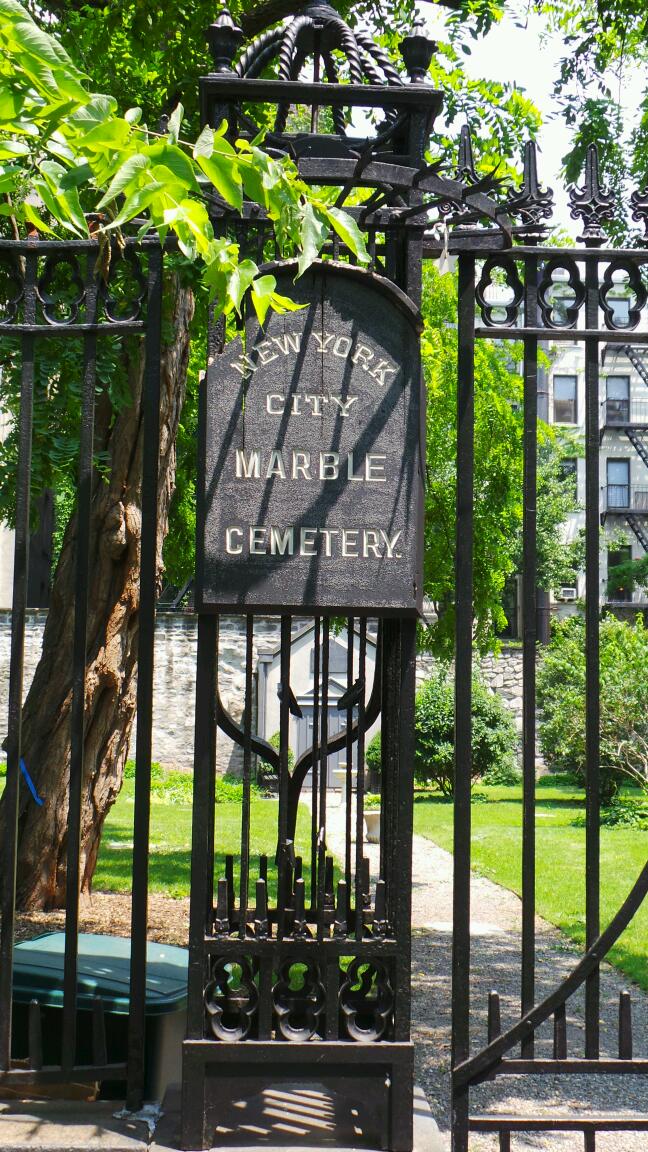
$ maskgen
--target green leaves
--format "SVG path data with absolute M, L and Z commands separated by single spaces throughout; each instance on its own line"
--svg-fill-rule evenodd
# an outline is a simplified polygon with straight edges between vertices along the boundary
M 346 213 L 335 207 L 328 207 L 323 210 L 326 217 L 339 237 L 359 259 L 360 263 L 368 263 L 369 259 L 366 249 L 363 236 L 356 222 Z
M 119 116 L 114 98 L 86 90 L 85 78 L 55 38 L 42 31 L 16 0 L 0 0 L 0 192 L 13 196 L 22 181 L 23 190 L 13 211 L 16 220 L 47 234 L 89 235 L 85 212 L 91 210 L 105 215 L 99 230 L 113 233 L 143 214 L 163 239 L 171 228 L 185 257 L 202 263 L 204 281 L 222 312 L 240 311 L 247 292 L 262 323 L 269 309 L 287 310 L 295 305 L 277 293 L 273 276 L 262 275 L 251 261 L 239 262 L 239 248 L 225 239 L 216 240 L 203 196 L 205 188 L 213 189 L 234 211 L 242 211 L 245 196 L 255 201 L 273 223 L 280 253 L 285 258 L 297 257 L 300 275 L 319 254 L 332 228 L 362 264 L 368 260 L 362 235 L 355 222 L 301 182 L 292 161 L 270 157 L 255 143 L 227 140 L 227 124 L 203 130 L 192 149 L 179 139 L 185 111 L 179 103 L 172 113 L 163 138 L 140 126 L 140 110 L 135 108 Z M 39 198 L 31 197 L 25 207 L 24 185 Z

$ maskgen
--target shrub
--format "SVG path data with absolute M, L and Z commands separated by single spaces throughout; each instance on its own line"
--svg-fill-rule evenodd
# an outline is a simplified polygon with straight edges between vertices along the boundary
M 609 616 L 600 621 L 600 726 L 601 746 L 600 769 L 600 797 L 604 806 L 612 803 L 625 779 L 648 791 L 648 634 L 640 618 L 632 625 Z M 585 621 L 579 615 L 556 623 L 538 675 L 538 702 L 540 713 L 539 737 L 544 759 L 551 769 L 575 774 L 583 787 L 586 780 L 585 704 L 586 680 L 585 657 Z
M 193 773 L 175 769 L 166 769 L 156 762 L 151 764 L 151 796 L 160 803 L 191 805 L 193 800 Z M 242 803 L 243 787 L 241 778 L 228 773 L 216 778 L 216 803 Z M 135 760 L 126 761 L 124 774 L 126 779 L 135 779 Z M 262 796 L 262 790 L 255 783 L 251 781 L 250 796 Z
M 523 775 L 521 770 L 517 764 L 509 761 L 503 761 L 494 765 L 485 773 L 481 779 L 481 783 L 487 785 L 505 787 L 518 785 L 522 781 Z
M 267 775 L 272 775 L 276 771 L 273 765 L 266 761 L 260 755 L 258 765 L 257 774 L 262 778 Z M 280 748 L 280 732 L 278 731 L 270 736 L 268 742 L 278 753 Z M 288 769 L 291 774 L 295 764 L 295 758 L 293 750 L 289 746 L 288 753 Z
M 365 764 L 367 769 L 373 773 L 380 773 L 381 769 L 381 735 L 379 730 L 374 735 L 365 748 Z
M 447 670 L 441 669 L 422 685 L 417 693 L 415 707 L 415 753 L 414 774 L 417 782 L 423 784 L 434 783 L 445 796 L 452 796 L 454 791 L 454 682 Z M 508 784 L 519 783 L 520 775 L 514 757 L 516 734 L 513 721 L 499 697 L 491 692 L 476 678 L 473 682 L 472 779 L 483 777 L 486 783 Z M 367 767 L 380 769 L 381 738 L 378 732 L 367 746 L 365 756 Z
M 454 682 L 446 669 L 440 669 L 421 686 L 416 697 L 414 774 L 418 783 L 434 783 L 445 796 L 454 794 Z M 491 692 L 478 680 L 474 678 L 472 698 L 472 778 L 476 779 L 497 768 L 513 769 L 516 738 L 514 723 L 500 698 Z

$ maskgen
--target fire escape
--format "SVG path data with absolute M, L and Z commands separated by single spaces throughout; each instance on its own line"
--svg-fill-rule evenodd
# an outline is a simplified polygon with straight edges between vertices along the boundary
M 601 443 L 606 431 L 616 431 L 625 435 L 644 465 L 648 470 L 648 399 L 634 399 L 631 388 L 627 398 L 606 398 L 602 405 Z M 631 485 L 629 475 L 626 483 L 607 483 L 602 520 L 604 524 L 608 515 L 619 515 L 623 517 L 644 551 L 648 553 L 648 483 L 643 488 Z M 624 355 L 644 383 L 648 387 L 648 364 L 643 356 L 644 348 L 638 349 L 630 345 L 620 345 L 613 350 Z M 602 355 L 604 363 L 609 346 Z

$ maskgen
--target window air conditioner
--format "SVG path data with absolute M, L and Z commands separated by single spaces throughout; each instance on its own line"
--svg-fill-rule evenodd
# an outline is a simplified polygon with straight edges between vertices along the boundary
M 564 601 L 575 601 L 578 597 L 578 591 L 576 587 L 572 586 L 564 586 L 559 589 L 558 599 Z

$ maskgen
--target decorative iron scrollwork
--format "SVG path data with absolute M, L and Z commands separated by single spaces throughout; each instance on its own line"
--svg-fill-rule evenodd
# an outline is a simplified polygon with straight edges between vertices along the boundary
M 230 959 L 218 958 L 212 962 L 212 979 L 205 989 L 204 996 L 207 1028 L 216 1039 L 233 1042 L 243 1040 L 248 1036 L 258 1008 L 258 991 L 250 961 L 246 957 L 239 956 Z
M 506 201 L 506 209 L 512 215 L 520 217 L 522 225 L 526 231 L 536 230 L 542 234 L 543 228 L 542 222 L 551 218 L 553 211 L 553 192 L 551 188 L 543 189 L 539 184 L 537 169 L 537 148 L 534 141 L 530 141 L 525 144 L 524 157 L 523 182 L 517 192 Z
M 585 299 L 585 289 L 576 262 L 568 257 L 555 257 L 544 265 L 543 272 L 538 288 L 538 302 L 544 325 L 552 329 L 576 327 L 580 309 Z M 554 277 L 558 271 L 564 272 L 563 276 Z
M 62 325 L 73 324 L 78 320 L 81 307 L 85 298 L 85 288 L 78 261 L 73 255 L 57 255 L 46 259 L 43 273 L 38 282 L 37 291 L 45 320 L 52 325 Z
M 103 292 L 103 307 L 108 320 L 115 323 L 138 321 L 141 317 L 147 290 L 147 285 L 138 256 L 130 247 L 122 254 L 113 251 L 108 279 Z
M 324 1010 L 326 998 L 318 964 L 310 959 L 299 959 L 291 958 L 280 964 L 279 977 L 272 990 L 272 996 L 278 1031 L 285 1040 L 296 1042 L 304 1042 L 316 1036 L 320 1018 Z
M 601 244 L 604 238 L 603 224 L 614 219 L 615 209 L 613 196 L 600 182 L 598 151 L 596 145 L 590 144 L 587 151 L 584 185 L 581 189 L 573 188 L 570 193 L 571 215 L 573 219 L 582 219 L 584 226 L 583 235 L 578 239 L 595 246 Z
M 375 960 L 367 961 L 356 957 L 350 964 L 339 993 L 339 1005 L 349 1037 L 355 1041 L 367 1043 L 378 1041 L 385 1034 L 392 1017 L 394 1005 L 394 994 L 386 966 L 381 961 Z
M 20 306 L 24 293 L 24 286 L 22 277 L 10 256 L 4 255 L 0 260 L 0 325 L 11 324 L 17 320 Z
M 488 326 L 514 327 L 517 321 L 520 307 L 524 294 L 524 289 L 518 274 L 515 261 L 501 256 L 494 256 L 485 261 L 480 281 L 476 289 L 476 297 L 484 323 Z M 490 289 L 508 289 L 508 296 L 504 299 L 488 299 L 487 294 Z
M 628 260 L 619 259 L 611 262 L 606 268 L 600 290 L 600 300 L 606 326 L 610 329 L 633 329 L 637 327 L 641 316 L 641 312 L 646 303 L 647 293 L 639 269 L 633 262 Z M 615 316 L 615 311 L 609 302 L 611 292 L 619 293 L 619 289 L 629 294 L 629 301 L 627 320 L 621 324 Z M 620 282 L 618 278 L 618 273 L 625 273 L 624 280 Z M 634 306 L 629 303 L 632 297 L 634 301 Z
M 632 209 L 632 219 L 642 224 L 644 228 L 644 240 L 648 241 L 648 184 L 642 188 L 638 189 L 633 192 L 630 198 L 630 205 Z

